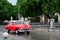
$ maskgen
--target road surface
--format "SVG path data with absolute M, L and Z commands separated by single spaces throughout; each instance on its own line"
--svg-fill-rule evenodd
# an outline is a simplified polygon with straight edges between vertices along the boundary
M 41 28 L 43 29 L 39 28 L 34 28 L 32 32 L 31 33 L 31 39 L 34 40 L 60 40 L 60 30 L 49 29 L 45 29 Z
M 5 39 L 4 38 L 4 36 L 2 36 L 4 32 L 6 32 L 8 31 L 4 28 L 0 28 L 0 40 L 55 40 L 60 40 L 60 34 L 58 30 L 57 32 L 55 31 L 56 32 L 52 31 L 48 32 L 48 29 L 46 29 L 34 28 L 33 29 L 30 34 L 30 35 L 23 34 L 17 35 L 19 34 L 12 34 L 14 33 L 9 34 L 7 38 Z
M 8 31 L 4 28 L 0 28 L 0 40 L 31 40 L 31 35 L 21 34 L 10 33 L 7 38 L 4 38 L 3 33 Z

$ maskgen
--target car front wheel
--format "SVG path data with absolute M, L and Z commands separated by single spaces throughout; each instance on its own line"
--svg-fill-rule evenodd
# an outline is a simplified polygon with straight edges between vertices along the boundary
M 30 31 L 26 32 L 27 34 L 28 36 L 30 33 Z
M 20 31 L 16 30 L 16 34 L 19 34 L 19 32 Z
M 16 33 L 18 33 L 18 30 L 16 30 Z

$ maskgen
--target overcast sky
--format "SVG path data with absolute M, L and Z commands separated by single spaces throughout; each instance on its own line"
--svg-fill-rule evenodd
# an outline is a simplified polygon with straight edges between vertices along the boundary
M 11 4 L 12 2 L 12 5 L 16 5 L 17 0 L 8 0 Z

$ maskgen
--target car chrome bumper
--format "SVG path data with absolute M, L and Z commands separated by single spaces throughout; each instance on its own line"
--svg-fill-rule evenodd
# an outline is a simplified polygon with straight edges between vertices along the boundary
M 32 30 L 19 30 L 19 32 L 25 32 L 30 31 Z

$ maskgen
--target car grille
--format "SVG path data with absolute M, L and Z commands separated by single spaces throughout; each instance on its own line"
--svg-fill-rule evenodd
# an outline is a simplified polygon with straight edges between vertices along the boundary
M 21 30 L 28 30 L 30 29 L 24 28 Z

